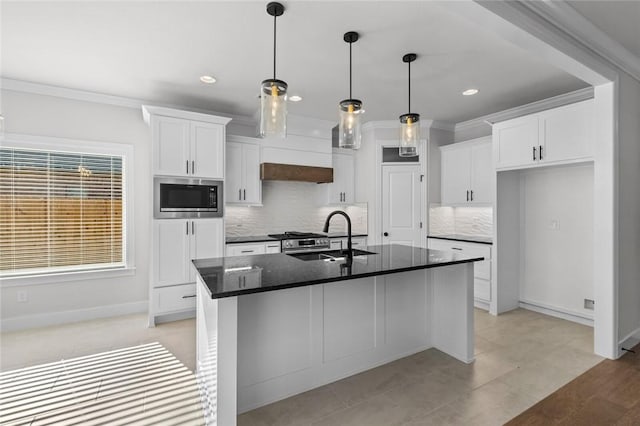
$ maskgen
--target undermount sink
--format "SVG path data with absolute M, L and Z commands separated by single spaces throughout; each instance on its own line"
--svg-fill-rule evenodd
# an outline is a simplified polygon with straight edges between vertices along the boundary
M 288 255 L 305 261 L 322 260 L 332 262 L 344 260 L 347 256 L 347 250 L 328 250 L 326 251 L 306 253 L 298 253 L 288 254 Z M 356 249 L 352 249 L 352 253 L 354 257 L 359 256 L 371 255 L 377 253 Z

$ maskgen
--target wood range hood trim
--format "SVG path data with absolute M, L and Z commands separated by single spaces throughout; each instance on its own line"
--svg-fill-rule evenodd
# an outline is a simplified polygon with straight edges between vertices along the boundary
M 261 163 L 260 168 L 260 176 L 261 180 L 272 181 L 293 181 L 319 183 L 333 183 L 333 168 L 285 164 L 273 163 Z

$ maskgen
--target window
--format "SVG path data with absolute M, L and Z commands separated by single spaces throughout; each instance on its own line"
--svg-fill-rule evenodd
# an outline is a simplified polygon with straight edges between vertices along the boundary
M 27 148 L 9 142 L 0 147 L 0 276 L 8 277 L 103 269 L 123 268 L 127 265 L 126 222 L 126 192 L 124 167 L 126 159 L 124 154 L 104 154 L 96 152 L 81 153 L 64 150 Z

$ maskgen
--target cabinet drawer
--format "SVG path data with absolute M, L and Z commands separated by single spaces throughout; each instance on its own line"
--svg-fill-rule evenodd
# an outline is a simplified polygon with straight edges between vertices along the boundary
M 186 284 L 182 285 L 158 288 L 153 289 L 155 304 L 155 313 L 160 314 L 195 309 L 196 305 L 196 284 Z
M 265 252 L 268 253 L 280 253 L 281 251 L 281 246 L 280 242 L 275 242 L 277 243 L 266 243 L 265 246 Z
M 428 248 L 438 250 L 460 252 L 472 256 L 481 256 L 485 258 L 485 260 L 474 264 L 474 277 L 489 280 L 491 279 L 491 247 L 483 244 L 477 244 L 447 240 L 428 238 Z
M 244 256 L 260 254 L 265 254 L 266 250 L 265 243 L 257 243 L 255 244 L 233 244 L 227 245 L 226 250 L 226 256 Z
M 483 279 L 475 278 L 474 281 L 474 297 L 483 301 L 487 302 L 491 302 L 491 286 L 489 281 Z

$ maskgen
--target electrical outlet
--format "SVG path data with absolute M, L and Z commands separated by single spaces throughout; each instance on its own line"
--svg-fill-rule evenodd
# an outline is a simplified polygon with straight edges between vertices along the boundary
M 594 310 L 594 304 L 595 304 L 594 300 L 588 299 L 584 299 L 584 307 L 585 309 Z
M 28 301 L 28 296 L 27 291 L 23 290 L 19 290 L 21 291 L 17 291 L 17 302 L 22 303 L 27 303 Z

